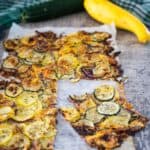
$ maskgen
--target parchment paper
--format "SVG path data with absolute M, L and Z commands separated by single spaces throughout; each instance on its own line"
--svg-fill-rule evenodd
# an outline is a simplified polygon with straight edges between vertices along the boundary
M 56 137 L 55 146 L 55 150 L 95 150 L 95 149 L 88 146 L 83 139 L 79 136 L 77 132 L 75 132 L 68 122 L 65 121 L 63 117 L 59 114 L 57 118 L 58 120 L 58 126 L 57 124 L 58 133 Z M 50 30 L 58 34 L 65 34 L 78 31 L 80 30 L 84 30 L 89 32 L 98 31 L 104 31 L 109 32 L 112 36 L 111 41 L 112 39 L 112 44 L 115 49 L 115 51 L 118 51 L 116 41 L 115 42 L 116 36 L 116 30 L 114 25 L 113 24 L 109 25 L 105 25 L 98 27 L 79 28 L 69 27 L 47 27 L 31 29 L 26 29 L 21 27 L 14 23 L 11 28 L 9 33 L 8 38 L 16 38 L 29 35 L 33 35 L 35 30 L 42 31 L 46 31 Z M 93 81 L 83 80 L 79 82 L 75 83 L 72 83 L 66 80 L 61 80 L 59 81 L 58 82 L 58 88 L 57 99 L 58 103 L 57 105 L 58 107 L 65 106 L 72 106 L 72 104 L 68 102 L 67 97 L 71 94 L 82 94 L 86 92 L 92 92 L 94 88 L 102 84 L 110 84 L 114 86 L 118 86 L 117 85 L 114 81 Z M 121 147 L 116 149 L 117 150 L 135 150 L 132 137 L 129 137 L 122 145 Z M 3 53 L 3 59 L 7 54 L 8 53 Z

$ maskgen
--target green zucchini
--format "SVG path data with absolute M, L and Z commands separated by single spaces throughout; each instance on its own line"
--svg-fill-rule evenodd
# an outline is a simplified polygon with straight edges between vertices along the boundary
M 97 108 L 97 110 L 100 114 L 105 115 L 114 115 L 118 114 L 121 108 L 120 109 L 120 105 L 114 102 L 102 102 Z
M 22 14 L 22 20 L 29 21 L 37 21 L 46 19 L 50 18 L 49 19 L 62 16 L 64 15 L 73 13 L 79 11 L 83 9 L 83 4 L 82 6 L 83 1 L 81 0 L 38 0 L 40 1 L 33 2 L 29 4 L 29 7 L 25 8 Z
M 87 96 L 87 94 L 83 94 L 85 95 L 76 96 L 78 95 L 71 95 L 69 96 L 71 100 L 78 102 L 82 102 L 82 101 L 86 100 Z
M 108 101 L 112 100 L 115 94 L 115 90 L 113 86 L 107 85 L 103 85 L 94 90 L 94 95 L 97 100 L 102 101 Z
M 97 108 L 95 107 L 93 107 L 91 108 L 86 111 L 85 118 L 88 120 L 92 121 L 94 124 L 100 122 L 104 117 L 104 115 L 102 115 L 97 112 Z
M 23 92 L 23 90 L 22 86 L 16 83 L 11 83 L 7 85 L 5 90 L 5 94 L 10 97 L 14 97 L 13 98 L 18 96 L 19 95 Z
M 4 13 L 1 13 L 0 18 L 1 22 L 0 23 L 0 29 L 2 30 L 7 28 L 11 26 L 12 22 L 21 22 L 28 21 L 32 22 L 35 21 L 39 21 L 47 19 L 49 19 L 62 16 L 83 10 L 83 1 L 81 0 L 39 0 L 25 1 L 27 0 L 15 1 L 10 0 L 8 1 L 2 1 L 1 4 L 0 11 Z

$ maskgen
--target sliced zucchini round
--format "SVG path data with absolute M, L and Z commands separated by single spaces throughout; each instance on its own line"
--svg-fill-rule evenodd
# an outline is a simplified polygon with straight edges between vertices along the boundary
M 23 92 L 23 90 L 22 86 L 16 83 L 10 83 L 6 86 L 5 93 L 6 95 L 10 97 L 14 97 L 13 98 L 18 96 L 19 95 Z
M 40 121 L 36 121 L 32 122 L 25 126 L 23 131 L 25 135 L 29 137 L 31 139 L 38 139 L 42 137 L 43 137 L 44 133 L 48 131 L 48 130 L 45 126 L 44 122 L 39 120 Z
M 10 69 L 16 69 L 19 63 L 19 61 L 18 57 L 11 55 L 10 55 L 4 59 L 3 64 L 2 63 L 3 68 Z
M 49 52 L 45 54 L 45 56 L 42 61 L 41 64 L 45 66 L 46 65 L 48 65 L 52 63 L 53 61 L 54 63 L 54 59 L 51 53 L 50 54 Z
M 117 114 L 120 110 L 120 105 L 114 102 L 103 102 L 97 107 L 97 111 L 101 114 L 106 115 L 113 115 Z
M 94 94 L 95 98 L 100 101 L 108 101 L 112 100 L 115 94 L 115 90 L 113 86 L 107 85 L 103 85 L 95 89 Z
M 19 95 L 16 100 L 17 104 L 21 106 L 25 106 L 26 107 L 31 105 L 37 102 L 38 98 L 38 93 L 34 92 L 25 91 Z
M 6 147 L 6 148 L 9 147 L 7 148 L 13 147 L 15 149 L 28 149 L 30 146 L 30 141 L 28 137 L 20 133 L 17 133 L 13 135 L 10 141 L 7 142 Z
M 1 124 L 0 127 L 0 146 L 3 145 L 4 145 L 12 138 L 13 132 L 12 128 L 8 125 L 4 124 Z
M 91 108 L 86 111 L 85 118 L 88 120 L 92 121 L 94 124 L 100 122 L 104 117 L 104 115 L 102 115 L 97 112 L 97 108 L 96 107 L 92 107 L 94 108 Z
M 18 67 L 18 72 L 19 74 L 23 74 L 27 72 L 30 68 L 30 66 L 25 64 L 22 64 L 22 65 Z
M 69 96 L 71 100 L 73 100 L 77 102 L 81 102 L 85 100 L 86 100 L 87 96 L 87 94 L 83 94 L 85 95 L 76 96 L 78 95 L 71 95 Z
M 19 41 L 18 39 L 9 39 L 3 42 L 3 44 L 4 48 L 9 51 L 12 51 L 16 49 Z
M 5 107 L 0 107 L 0 122 L 3 121 L 7 120 L 7 119 L 12 117 L 14 115 L 14 111 L 11 107 L 7 106 L 3 106 Z
M 41 81 L 37 78 L 32 79 L 34 78 L 24 78 L 22 81 L 22 85 L 24 90 L 31 91 L 35 92 L 40 90 L 42 86 L 42 85 Z
M 44 53 L 40 53 L 33 51 L 31 56 L 24 59 L 27 61 L 32 63 L 33 64 L 37 64 L 41 63 L 44 58 L 45 54 Z

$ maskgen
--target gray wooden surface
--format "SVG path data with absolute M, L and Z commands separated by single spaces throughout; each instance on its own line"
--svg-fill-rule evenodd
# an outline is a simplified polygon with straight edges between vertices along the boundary
M 133 34 L 123 31 L 118 31 L 117 37 L 117 41 L 120 49 L 122 52 L 120 56 L 120 61 L 125 75 L 129 77 L 129 79 L 125 86 L 127 96 L 129 101 L 133 103 L 136 109 L 144 115 L 146 115 L 149 119 L 150 117 L 150 43 L 146 45 L 143 45 L 138 43 L 136 38 Z M 49 26 L 73 26 L 77 27 L 84 26 L 99 26 L 99 23 L 91 19 L 88 15 L 83 12 L 84 13 L 79 13 L 67 16 L 52 20 L 35 23 L 27 23 L 21 24 L 22 26 L 32 28 L 36 27 Z M 142 131 L 136 134 L 134 140 L 135 138 L 135 145 L 137 150 L 150 150 L 150 122 L 147 127 Z

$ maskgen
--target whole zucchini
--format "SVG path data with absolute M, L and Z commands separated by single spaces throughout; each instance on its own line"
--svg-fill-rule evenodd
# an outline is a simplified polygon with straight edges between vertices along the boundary
M 1 19 L 0 26 L 0 30 L 10 27 L 12 22 L 16 22 L 18 23 L 24 21 L 31 21 L 29 22 L 36 21 L 40 21 L 45 19 L 49 19 L 62 16 L 68 14 L 72 13 L 77 12 L 83 9 L 82 2 L 82 0 L 34 0 L 30 1 L 22 0 L 17 0 L 13 1 L 11 0 L 3 1 L 5 0 L 0 0 L 0 21 Z

